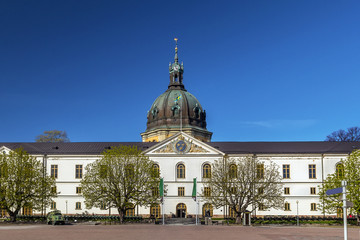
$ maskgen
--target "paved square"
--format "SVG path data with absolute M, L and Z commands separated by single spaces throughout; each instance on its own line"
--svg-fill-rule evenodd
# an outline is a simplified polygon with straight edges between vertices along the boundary
M 0 225 L 0 239 L 9 240 L 74 240 L 98 240 L 102 239 L 107 240 L 117 240 L 121 239 L 144 240 L 166 239 L 179 240 L 202 240 L 217 239 L 221 240 L 236 239 L 253 239 L 260 240 L 264 239 L 281 240 L 338 240 L 343 239 L 343 228 L 323 227 L 255 227 L 231 226 L 197 226 L 191 225 L 187 226 L 173 225 L 160 226 L 158 225 L 140 225 L 95 225 L 71 225 L 59 226 L 37 225 Z M 360 240 L 360 228 L 350 228 L 348 232 L 349 240 Z

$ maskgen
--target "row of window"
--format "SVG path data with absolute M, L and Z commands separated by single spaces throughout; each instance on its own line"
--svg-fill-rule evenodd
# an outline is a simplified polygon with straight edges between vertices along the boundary
M 308 167 L 309 175 L 309 179 L 316 179 L 316 164 L 309 164 Z M 283 179 L 290 179 L 290 165 L 288 164 L 284 164 L 283 167 Z
M 185 170 L 185 165 L 181 163 L 177 165 L 176 174 L 177 179 L 183 179 L 186 177 Z M 211 164 L 204 164 L 202 170 L 202 178 L 211 178 Z M 309 164 L 308 168 L 309 174 L 309 179 L 316 179 L 316 164 Z M 283 164 L 282 168 L 283 172 L 283 179 L 290 179 L 290 164 Z M 83 165 L 75 165 L 75 178 L 81 179 L 83 175 Z M 258 178 L 264 178 L 264 164 L 257 164 L 256 174 Z M 234 164 L 230 165 L 229 176 L 231 178 L 237 178 L 237 166 Z M 58 179 L 58 165 L 51 165 L 51 176 Z M 344 172 L 343 164 L 336 164 L 336 172 L 338 176 L 343 176 Z M 158 177 L 160 173 L 160 168 L 158 164 L 154 164 L 153 169 L 154 175 Z
M 75 178 L 77 179 L 81 179 L 83 176 L 83 165 L 75 165 Z M 58 176 L 58 165 L 51 165 L 50 173 L 51 177 L 56 178 L 57 180 Z
M 76 187 L 76 194 L 81 194 L 82 192 L 82 187 Z M 51 192 L 53 193 L 57 193 L 57 187 L 55 186 L 51 188 Z
M 203 193 L 205 197 L 207 197 L 211 196 L 211 188 L 209 187 L 204 187 Z M 185 196 L 185 187 L 178 187 L 178 196 L 182 197 Z M 312 195 L 316 195 L 316 188 L 314 187 L 310 187 L 310 194 Z M 285 187 L 284 190 L 284 195 L 290 195 L 290 189 L 289 187 Z M 154 196 L 158 196 L 159 192 L 160 191 L 156 188 L 153 189 L 153 194 Z M 258 190 L 258 194 L 262 194 L 264 193 L 264 189 L 263 188 L 259 188 Z M 231 193 L 234 194 L 236 193 L 236 188 L 234 187 L 231 188 Z
M 317 211 L 317 204 L 315 203 L 310 203 L 310 210 L 313 211 Z M 290 205 L 291 204 L 286 202 L 284 208 L 285 211 L 291 211 Z M 260 206 L 259 209 L 260 211 Z
M 77 210 L 81 210 L 82 209 L 82 205 L 81 202 L 76 202 L 75 205 L 75 209 Z M 56 204 L 56 203 L 54 200 L 52 203 L 51 201 L 50 208 L 53 210 L 57 209 Z
M 290 195 L 290 188 L 289 187 L 285 187 L 284 190 L 284 195 Z M 316 195 L 316 188 L 314 187 L 310 187 L 310 194 L 312 195 Z
M 155 217 L 157 218 L 160 217 L 161 213 L 160 206 L 159 204 L 153 204 L 150 209 L 150 214 Z M 131 208 L 126 211 L 126 216 L 135 216 L 135 208 L 133 204 Z M 82 203 L 80 202 L 76 202 L 75 205 L 75 210 L 82 210 Z M 57 202 L 53 201 L 50 206 L 51 209 L 54 210 L 56 209 L 56 203 Z M 100 210 L 106 210 L 106 204 L 102 203 L 100 206 Z M 25 213 L 32 213 L 32 208 L 31 210 L 27 210 L 27 212 Z M 30 215 L 32 214 L 23 214 L 26 215 Z
M 211 191 L 210 187 L 204 187 L 204 191 L 203 192 L 205 197 L 211 196 Z M 178 196 L 185 196 L 185 187 L 178 187 Z M 152 191 L 152 195 L 155 196 L 159 196 L 159 189 L 157 188 L 153 188 Z M 312 195 L 316 195 L 316 188 L 314 187 L 310 187 L 310 194 Z M 284 195 L 290 195 L 290 189 L 289 187 L 285 187 L 284 190 Z M 81 194 L 82 192 L 82 188 L 80 187 L 76 187 L 76 194 Z M 262 194 L 264 193 L 264 189 L 263 188 L 259 188 L 258 190 L 258 194 Z M 52 187 L 51 191 L 54 193 L 58 192 L 57 191 L 57 187 L 55 186 L 56 187 Z M 235 194 L 236 192 L 236 188 L 234 187 L 231 188 L 231 193 Z

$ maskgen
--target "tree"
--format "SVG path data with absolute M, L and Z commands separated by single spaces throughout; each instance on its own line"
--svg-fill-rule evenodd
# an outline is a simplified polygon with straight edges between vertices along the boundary
M 360 128 L 358 127 L 351 127 L 346 130 L 348 131 L 341 129 L 332 133 L 326 137 L 325 141 L 340 141 L 349 142 L 356 141 L 360 141 Z
M 127 210 L 132 209 L 137 205 L 146 206 L 156 202 L 158 198 L 159 180 L 159 174 L 154 171 L 154 163 L 148 157 L 143 155 L 141 151 L 134 146 L 121 146 L 117 147 L 112 147 L 104 152 L 102 158 L 97 160 L 86 167 L 86 172 L 81 183 L 86 206 L 87 208 L 96 207 L 104 209 L 117 208 L 120 218 L 120 223 L 123 222 Z
M 333 173 L 328 175 L 326 179 L 322 185 L 319 190 L 320 202 L 319 207 L 323 212 L 331 214 L 336 213 L 338 209 L 342 208 L 342 202 L 340 199 L 340 194 L 329 195 L 331 196 L 326 195 L 326 191 L 330 189 L 341 187 L 341 181 L 346 179 L 347 183 L 347 200 L 354 203 L 354 207 L 349 210 L 355 212 L 357 216 L 357 220 L 359 224 L 360 206 L 360 150 L 354 150 L 348 158 L 344 159 L 336 165 L 336 171 Z
M 42 163 L 21 148 L 12 151 L 8 154 L 4 153 L 0 154 L 0 207 L 6 210 L 10 216 L 11 221 L 15 222 L 18 214 L 23 207 L 31 207 L 32 209 L 39 210 L 44 206 L 48 206 L 50 203 L 52 198 L 56 197 L 56 193 L 51 190 L 55 185 L 55 180 L 46 174 L 44 169 Z
M 69 137 L 68 139 L 66 131 L 52 130 L 50 131 L 44 131 L 44 134 L 40 135 L 36 137 L 36 142 L 70 142 Z
M 236 223 L 240 224 L 244 213 L 250 206 L 251 211 L 258 207 L 264 208 L 282 208 L 284 200 L 282 196 L 283 186 L 278 168 L 274 163 L 265 164 L 256 158 L 249 157 L 237 158 L 226 158 L 213 162 L 211 176 L 205 180 L 204 187 L 211 190 L 211 194 L 203 192 L 204 197 L 217 208 L 223 206 L 229 206 L 234 212 L 236 216 Z

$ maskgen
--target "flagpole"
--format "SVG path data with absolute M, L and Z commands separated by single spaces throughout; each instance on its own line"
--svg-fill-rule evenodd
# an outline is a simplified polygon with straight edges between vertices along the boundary
M 197 186 L 196 188 L 195 200 L 196 206 L 196 225 L 198 225 L 198 213 L 199 209 L 197 208 L 199 208 L 197 196 Z M 197 185 L 197 178 L 195 178 L 195 184 Z
M 165 225 L 164 216 L 164 211 L 165 213 L 164 206 L 164 200 L 163 198 L 162 205 L 162 209 L 163 213 L 162 216 L 162 225 Z

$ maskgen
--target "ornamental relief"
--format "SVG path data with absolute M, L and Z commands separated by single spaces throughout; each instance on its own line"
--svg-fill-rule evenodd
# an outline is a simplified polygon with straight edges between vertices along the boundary
M 197 145 L 193 144 L 192 144 L 189 152 L 198 153 L 203 153 L 210 152 L 201 147 Z
M 172 141 L 168 144 L 162 147 L 155 151 L 153 152 L 156 153 L 176 153 L 180 154 L 191 153 L 208 153 L 209 151 L 200 146 L 195 144 L 191 141 L 191 142 L 183 138 L 185 137 L 180 136 L 180 137 Z
M 170 144 L 168 144 L 159 149 L 153 152 L 156 153 L 172 153 L 173 151 L 173 150 L 170 146 Z

